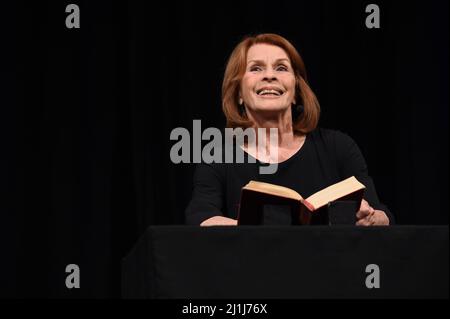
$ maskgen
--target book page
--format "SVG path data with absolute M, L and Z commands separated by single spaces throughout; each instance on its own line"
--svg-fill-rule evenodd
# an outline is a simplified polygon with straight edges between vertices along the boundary
M 247 185 L 242 188 L 244 189 L 269 194 L 277 196 L 283 197 L 300 201 L 304 201 L 303 200 L 302 196 L 295 191 L 289 188 L 281 186 L 268 183 L 254 181 L 250 181 Z
M 308 202 L 316 209 L 328 204 L 328 203 L 339 199 L 345 196 L 353 193 L 357 191 L 365 188 L 365 186 L 361 183 L 353 176 L 349 178 L 328 187 L 310 196 L 305 200 Z

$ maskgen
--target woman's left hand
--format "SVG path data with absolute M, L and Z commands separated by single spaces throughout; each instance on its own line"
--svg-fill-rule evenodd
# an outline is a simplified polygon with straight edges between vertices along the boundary
M 360 210 L 356 214 L 357 221 L 356 224 L 358 226 L 362 226 L 383 225 L 389 225 L 389 219 L 383 211 L 374 209 L 369 205 L 367 201 L 363 199 L 361 203 Z

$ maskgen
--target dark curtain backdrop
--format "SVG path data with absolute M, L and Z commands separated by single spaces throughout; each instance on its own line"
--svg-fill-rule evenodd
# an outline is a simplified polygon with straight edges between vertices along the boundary
M 221 85 L 226 61 L 233 48 L 245 34 L 264 32 L 279 33 L 292 41 L 305 60 L 310 82 L 322 105 L 321 126 L 341 130 L 354 138 L 364 154 L 380 197 L 393 211 L 399 224 L 448 224 L 448 1 L 373 1 L 381 8 L 381 29 L 366 29 L 365 22 L 367 1 L 184 1 L 118 1 L 77 1 L 26 2 L 2 3 L 0 20 L 1 124 L 1 274 L 0 297 L 82 297 L 91 298 L 120 297 L 120 261 L 148 225 L 183 224 L 183 212 L 190 198 L 194 164 L 175 165 L 170 162 L 170 130 L 180 126 L 192 130 L 192 119 L 201 119 L 203 128 L 211 126 L 222 128 L 226 122 L 221 111 Z M 65 287 L 65 265 L 77 263 L 81 270 L 81 288 L 69 290 Z M 65 6 L 73 2 L 81 8 L 81 29 L 66 29 Z

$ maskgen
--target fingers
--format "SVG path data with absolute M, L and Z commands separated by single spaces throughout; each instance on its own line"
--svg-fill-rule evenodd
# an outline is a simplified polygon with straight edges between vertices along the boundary
M 365 208 L 369 207 L 369 206 L 368 202 L 364 199 L 361 200 L 360 210 Z
M 389 219 L 386 214 L 386 213 L 380 210 L 375 210 L 372 217 L 372 225 L 385 226 L 389 225 L 390 223 Z
M 356 225 L 359 226 L 370 226 L 374 225 L 373 215 L 371 215 L 369 216 L 361 219 L 356 222 Z
M 236 226 L 237 224 L 237 220 L 221 216 L 214 216 L 204 221 L 199 225 L 202 226 Z
M 366 200 L 362 199 L 360 209 L 356 214 L 357 219 L 359 220 L 365 218 L 374 213 L 374 209 L 370 206 Z
M 360 207 L 360 210 L 368 210 L 370 207 L 369 203 L 366 200 L 362 199 Z
M 362 199 L 360 209 L 356 214 L 357 221 L 356 224 L 358 226 L 370 226 L 374 224 L 375 222 L 374 213 L 375 215 L 375 210 L 370 206 L 366 200 Z
M 367 209 L 363 210 L 359 210 L 356 214 L 356 217 L 358 220 L 363 219 L 370 215 L 370 211 Z
M 237 220 L 231 219 L 226 219 L 228 220 L 223 220 L 220 222 L 214 225 L 221 226 L 236 226 L 237 224 Z
M 374 211 L 375 210 L 371 207 L 367 207 L 369 208 L 360 209 L 356 214 L 357 220 L 362 219 L 370 216 L 373 215 Z
M 385 212 L 378 210 L 374 210 L 372 213 L 365 217 L 360 219 L 356 223 L 357 226 L 385 226 L 389 225 L 389 219 L 385 213 Z

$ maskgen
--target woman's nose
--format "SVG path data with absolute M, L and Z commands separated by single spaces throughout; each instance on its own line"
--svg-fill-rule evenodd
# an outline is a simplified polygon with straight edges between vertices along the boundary
M 277 79 L 274 70 L 271 68 L 266 68 L 266 69 L 263 75 L 263 80 L 270 81 L 268 82 L 273 81 Z

